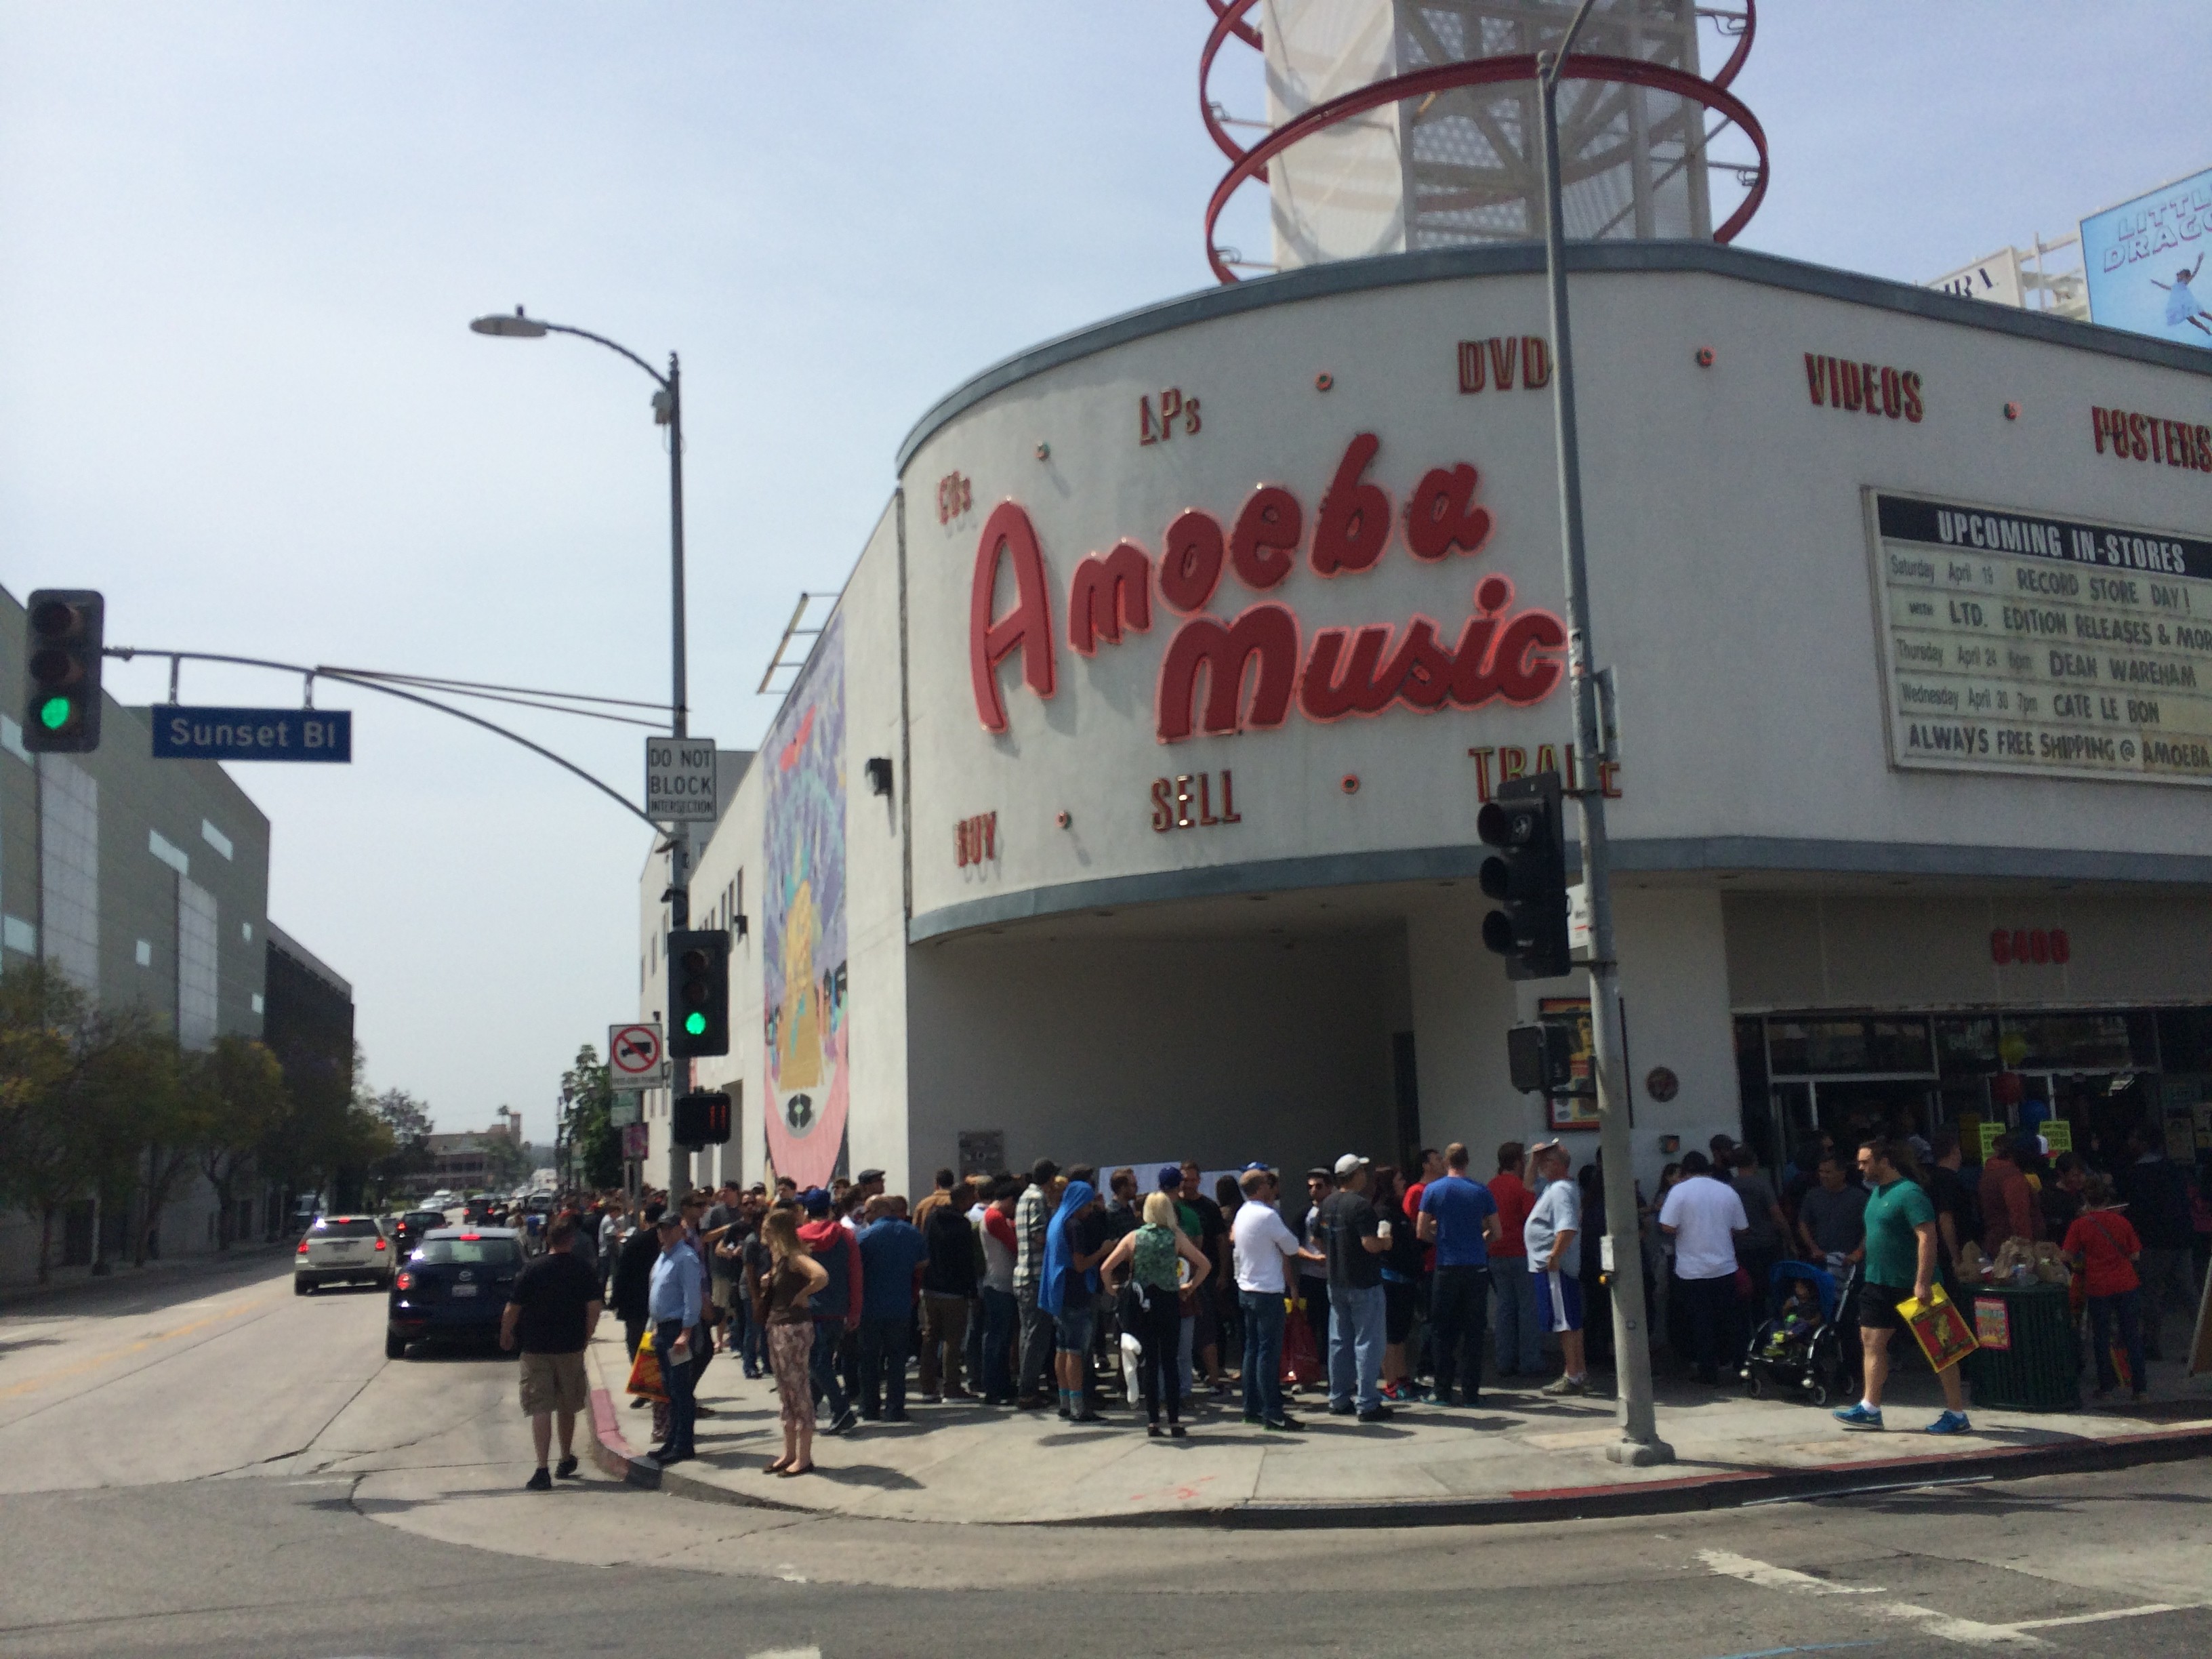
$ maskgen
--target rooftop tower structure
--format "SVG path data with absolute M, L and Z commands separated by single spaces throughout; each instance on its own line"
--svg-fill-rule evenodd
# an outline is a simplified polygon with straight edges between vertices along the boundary
M 1557 47 L 1577 0 L 1206 0 L 1217 16 L 1200 60 L 1201 107 L 1207 131 L 1232 164 L 1207 205 L 1208 254 L 1218 277 L 1233 283 L 1237 270 L 1285 270 L 1341 258 L 1541 238 L 1543 200 L 1537 114 L 1536 53 Z M 1567 236 L 1577 239 L 1732 239 L 1754 212 L 1768 182 L 1765 139 L 1753 113 L 1728 90 L 1747 56 L 1755 30 L 1755 0 L 1703 6 L 1692 0 L 1601 0 L 1568 63 L 1559 100 Z M 1233 41 L 1263 54 L 1267 118 L 1238 122 L 1214 101 L 1207 87 L 1218 54 Z M 1264 262 L 1217 244 L 1220 212 L 1238 187 L 1264 180 L 1271 202 L 1272 253 Z M 1700 33 L 1728 49 L 1718 71 L 1702 76 Z M 1231 136 L 1231 127 L 1265 131 L 1249 148 Z

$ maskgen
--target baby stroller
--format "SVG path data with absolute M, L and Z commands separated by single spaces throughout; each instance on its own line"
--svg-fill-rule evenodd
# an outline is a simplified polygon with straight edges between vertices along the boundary
M 1861 1368 L 1856 1300 L 1861 1277 L 1858 1264 L 1850 1265 L 1840 1283 L 1825 1267 L 1802 1261 L 1784 1261 L 1770 1269 L 1768 1314 L 1753 1334 L 1741 1372 L 1749 1396 L 1806 1400 L 1818 1407 L 1857 1395 Z M 1802 1306 L 1796 1300 L 1795 1287 L 1800 1281 L 1811 1285 L 1818 1308 Z

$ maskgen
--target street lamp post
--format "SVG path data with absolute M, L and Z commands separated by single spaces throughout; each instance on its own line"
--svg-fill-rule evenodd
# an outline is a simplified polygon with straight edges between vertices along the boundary
M 670 434 L 672 657 L 672 734 L 679 739 L 688 736 L 688 708 L 680 365 L 677 353 L 671 351 L 665 375 L 629 348 L 590 331 L 529 318 L 519 305 L 513 314 L 490 313 L 471 320 L 472 331 L 499 337 L 538 338 L 553 332 L 593 341 L 628 359 L 653 378 L 658 389 L 652 400 L 656 423 L 668 427 Z M 689 927 L 690 827 L 678 823 L 668 829 L 670 866 L 668 896 L 672 927 Z M 691 1153 L 678 1147 L 671 1136 L 668 1176 L 671 1203 L 690 1185 Z M 693 1085 L 693 1061 L 687 1056 L 680 1065 L 672 1094 L 689 1093 Z
M 1583 760 L 1574 792 L 1580 813 L 1582 873 L 1589 915 L 1593 1060 L 1602 1157 L 1618 1395 L 1617 1416 L 1623 1437 L 1606 1449 L 1609 1460 L 1635 1466 L 1671 1462 L 1674 1454 L 1656 1431 L 1626 1087 L 1622 1067 L 1620 988 L 1611 912 L 1609 856 L 1601 758 L 1605 753 L 1592 649 L 1577 428 L 1565 264 L 1557 95 L 1563 66 L 1593 4 L 1583 0 L 1556 49 L 1538 54 L 1545 213 L 1546 260 L 1554 368 L 1556 438 L 1562 518 L 1571 702 L 1577 751 Z

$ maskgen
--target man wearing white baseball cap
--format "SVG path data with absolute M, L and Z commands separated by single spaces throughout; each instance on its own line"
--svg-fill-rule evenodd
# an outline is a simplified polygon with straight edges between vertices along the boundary
M 1347 1152 L 1334 1165 L 1337 1189 L 1320 1206 L 1320 1231 L 1328 1265 L 1330 1309 L 1329 1413 L 1334 1415 L 1356 1414 L 1362 1423 L 1382 1422 L 1393 1414 L 1381 1401 L 1379 1386 L 1386 1313 L 1380 1257 L 1390 1249 L 1390 1223 L 1380 1218 L 1364 1192 L 1369 1181 L 1367 1159 Z

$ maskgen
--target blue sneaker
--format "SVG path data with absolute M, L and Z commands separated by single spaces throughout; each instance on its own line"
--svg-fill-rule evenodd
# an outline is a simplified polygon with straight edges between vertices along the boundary
M 1966 1413 L 1948 1409 L 1929 1425 L 1924 1432 L 1936 1435 L 1950 1435 L 1971 1431 L 1971 1424 Z
M 1862 1402 L 1845 1408 L 1836 1409 L 1832 1414 L 1838 1422 L 1847 1428 L 1878 1431 L 1884 1427 L 1882 1414 L 1879 1408 L 1869 1407 Z

